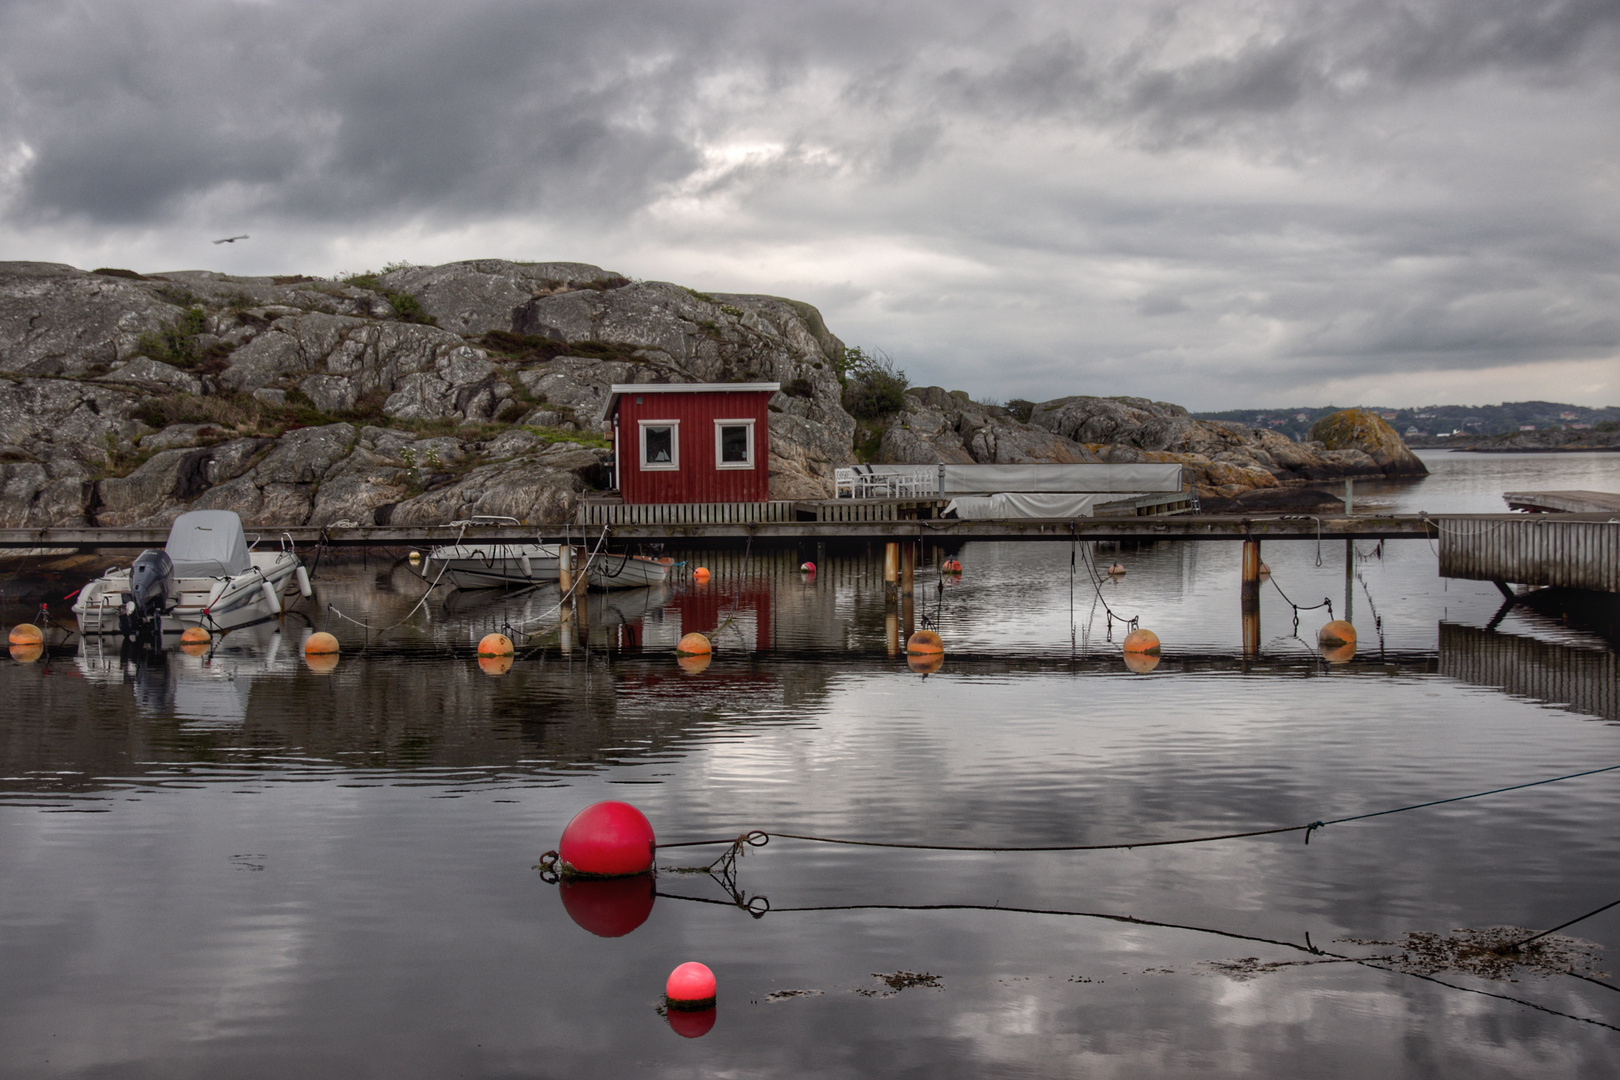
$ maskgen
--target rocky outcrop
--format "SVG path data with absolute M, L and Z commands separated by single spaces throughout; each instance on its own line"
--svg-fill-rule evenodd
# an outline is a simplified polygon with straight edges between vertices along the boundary
M 1227 423 L 1195 420 L 1183 407 L 1141 398 L 1064 397 L 1029 407 L 1029 421 L 1021 422 L 1006 408 L 976 404 L 963 393 L 928 388 L 907 391 L 907 409 L 889 421 L 883 435 L 879 460 L 894 463 L 970 462 L 991 463 L 1099 461 L 1115 463 L 1177 462 L 1191 467 L 1201 492 L 1218 500 L 1254 499 L 1252 492 L 1343 478 L 1425 474 L 1423 466 L 1392 431 L 1348 426 L 1344 435 L 1335 435 L 1335 444 L 1298 443 L 1276 432 Z M 1292 501 L 1278 494 L 1269 500 L 1281 506 Z
M 1376 414 L 1366 409 L 1346 409 L 1325 417 L 1314 424 L 1310 433 L 1312 440 L 1321 443 L 1330 451 L 1354 450 L 1367 454 L 1379 467 L 1385 476 L 1427 476 L 1427 468 L 1406 445 L 1396 430 Z
M 427 522 L 486 512 L 537 521 L 569 518 L 580 495 L 605 484 L 610 453 L 599 420 L 612 382 L 777 381 L 785 388 L 771 404 L 771 484 L 777 498 L 816 498 L 830 494 L 834 467 L 852 462 L 853 421 L 842 409 L 834 361 L 843 348 L 809 305 L 767 296 L 704 294 L 666 283 L 637 282 L 586 264 L 478 260 L 435 267 L 399 267 L 338 282 L 304 277 L 235 277 L 198 270 L 151 275 L 38 263 L 0 263 L 0 522 L 16 526 L 60 523 L 161 524 L 187 508 L 230 507 L 252 524 L 326 523 L 334 520 Z
M 1004 408 L 976 403 L 963 391 L 948 392 L 938 387 L 914 388 L 906 392 L 907 408 L 886 425 L 880 446 L 879 461 L 896 464 L 972 463 L 991 464 L 1099 462 L 1097 454 L 1074 440 L 1045 429 L 1022 423 Z

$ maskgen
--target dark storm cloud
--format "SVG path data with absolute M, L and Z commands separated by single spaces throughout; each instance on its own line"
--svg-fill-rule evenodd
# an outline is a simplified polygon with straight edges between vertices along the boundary
M 1615 222 L 1620 5 L 1613 0 L 1417 0 L 976 4 L 517 2 L 476 3 L 13 2 L 0 4 L 0 240 L 61 238 L 64 251 L 97 234 L 171 236 L 173 224 L 254 232 L 253 258 L 289 259 L 437 237 L 436 258 L 509 253 L 459 248 L 528 227 L 519 244 L 686 278 L 718 266 L 712 287 L 794 292 L 821 303 L 843 336 L 888 348 L 928 380 L 1032 396 L 1089 388 L 1139 392 L 1146 360 L 1184 375 L 1194 390 L 1249 377 L 1308 393 L 1336 363 L 1373 375 L 1612 356 L 1620 346 L 1620 231 Z M 151 262 L 197 258 L 166 238 Z

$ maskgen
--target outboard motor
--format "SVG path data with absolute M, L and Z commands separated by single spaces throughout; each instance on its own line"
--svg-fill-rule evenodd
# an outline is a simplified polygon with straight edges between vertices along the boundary
M 131 570 L 131 591 L 126 595 L 123 613 L 120 618 L 120 631 L 126 637 L 158 637 L 161 633 L 161 617 L 168 605 L 168 599 L 173 583 L 173 564 L 167 553 L 161 550 L 147 550 L 136 559 Z

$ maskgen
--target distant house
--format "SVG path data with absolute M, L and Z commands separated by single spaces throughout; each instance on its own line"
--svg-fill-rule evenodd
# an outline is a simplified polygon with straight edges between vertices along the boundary
M 1393 420 L 1397 418 L 1398 414 L 1396 411 L 1381 411 L 1378 414 L 1381 419 L 1388 420 Z
M 768 401 L 781 387 L 774 383 L 671 384 L 613 384 L 603 417 L 612 429 L 616 483 L 625 504 L 674 503 L 760 502 L 769 499 Z
M 1403 434 L 1407 438 L 1423 436 L 1425 433 L 1417 428 L 1414 424 L 1407 428 Z
M 1520 431 L 1532 431 L 1536 430 L 1536 424 L 1521 424 L 1518 429 Z

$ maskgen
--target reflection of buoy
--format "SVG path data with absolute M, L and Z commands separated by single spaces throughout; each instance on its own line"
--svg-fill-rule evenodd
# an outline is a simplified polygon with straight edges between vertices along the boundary
M 478 665 L 483 672 L 492 676 L 504 675 L 511 670 L 515 657 L 511 654 L 489 656 L 480 655 L 477 659 Z
M 421 554 L 417 551 L 413 550 L 409 552 L 408 559 L 410 565 L 414 567 L 418 566 L 421 561 Z
M 949 574 L 960 575 L 963 571 L 962 564 L 957 560 L 953 558 L 945 561 L 942 565 L 941 569 L 943 573 Z
M 1334 620 L 1326 624 L 1319 632 L 1319 646 L 1322 656 L 1330 663 L 1345 663 L 1353 659 L 1356 651 L 1357 635 L 1352 623 L 1342 620 Z
M 11 630 L 9 636 L 9 644 L 24 646 L 43 644 L 44 634 L 38 626 L 28 623 L 15 625 Z
M 816 572 L 816 566 L 814 562 L 808 561 L 802 563 L 799 569 L 803 572 L 812 573 Z
M 932 654 L 908 654 L 908 667 L 914 672 L 925 676 L 940 671 L 943 665 L 943 653 L 934 653 Z
M 693 573 L 693 579 L 696 584 L 705 584 L 710 580 L 711 574 L 707 568 L 703 567 L 697 567 Z
M 666 1018 L 671 1029 L 677 1034 L 686 1038 L 698 1038 L 706 1034 L 714 1027 L 717 1017 L 717 1011 L 714 1006 L 697 1010 L 669 1009 Z
M 1271 573 L 1270 566 L 1262 562 L 1259 567 L 1258 571 L 1260 578 L 1269 577 Z
M 1151 672 L 1160 664 L 1162 658 L 1158 653 L 1126 652 L 1122 655 L 1124 663 L 1128 670 L 1140 674 L 1145 674 Z
M 1319 632 L 1319 645 L 1328 646 L 1338 646 L 1346 644 L 1354 645 L 1357 640 L 1357 634 L 1352 624 L 1343 620 L 1333 620 L 1324 625 Z
M 1108 569 L 1109 576 L 1115 577 L 1124 576 L 1127 572 L 1126 567 L 1121 563 L 1115 562 Z
M 1123 641 L 1122 646 L 1124 652 L 1156 656 L 1160 654 L 1161 646 L 1159 638 L 1151 631 L 1139 628 L 1130 632 Z
M 598 877 L 614 877 L 644 873 L 651 869 L 655 850 L 655 835 L 646 817 L 630 804 L 617 801 L 602 801 L 589 806 L 574 816 L 565 828 L 558 846 L 559 868 L 564 875 L 586 875 Z
M 697 962 L 686 962 L 675 968 L 666 981 L 666 1000 L 671 1009 L 697 1010 L 711 1007 L 715 1004 L 717 984 L 714 974 L 707 966 Z
M 655 899 L 655 880 L 652 875 L 643 874 L 626 877 L 607 879 L 569 878 L 559 882 L 559 894 L 566 912 L 575 923 L 592 934 L 608 938 L 624 936 L 642 925 L 650 915 Z
M 179 647 L 182 652 L 189 656 L 198 657 L 206 656 L 210 649 L 210 644 L 206 642 L 193 641 L 189 642 L 182 642 Z
M 712 642 L 704 635 L 695 631 L 682 636 L 677 645 L 676 650 L 678 655 L 687 656 L 702 656 L 709 655 L 712 651 Z
M 205 645 L 211 641 L 211 635 L 207 630 L 199 626 L 192 626 L 184 629 L 180 638 L 182 645 L 194 645 L 198 644 Z
M 337 654 L 340 650 L 339 644 L 336 638 L 328 632 L 314 632 L 304 643 L 304 651 L 306 655 L 316 655 Z
M 941 637 L 935 632 L 927 629 L 915 632 L 907 639 L 906 650 L 908 654 L 925 655 L 941 655 L 943 651 L 943 643 Z
M 477 648 L 477 654 L 481 657 L 499 657 L 512 655 L 515 650 L 512 642 L 506 635 L 499 633 L 492 633 L 484 636 L 480 641 Z
M 711 652 L 698 655 L 677 655 L 677 666 L 684 672 L 691 675 L 700 674 L 708 668 L 712 662 L 713 658 Z
M 339 653 L 307 653 L 304 657 L 305 666 L 313 672 L 321 674 L 330 673 L 338 666 L 340 659 Z
M 41 642 L 36 644 L 12 645 L 8 648 L 12 659 L 21 663 L 32 663 L 40 659 L 44 652 L 44 646 Z

